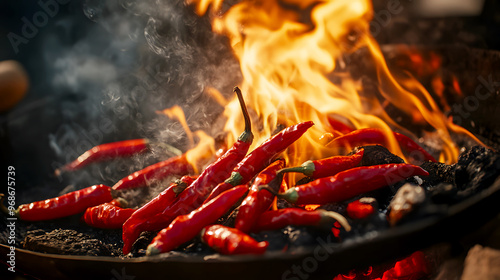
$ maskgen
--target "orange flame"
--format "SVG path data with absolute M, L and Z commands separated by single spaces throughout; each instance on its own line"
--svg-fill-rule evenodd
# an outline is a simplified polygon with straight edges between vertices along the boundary
M 259 144 L 270 136 L 278 124 L 289 125 L 311 119 L 316 125 L 297 142 L 291 150 L 289 165 L 295 165 L 309 159 L 329 156 L 338 152 L 324 147 L 321 138 L 329 130 L 327 116 L 334 114 L 344 116 L 356 129 L 370 127 L 384 130 L 389 140 L 389 150 L 400 156 L 405 157 L 391 131 L 396 130 L 414 138 L 432 133 L 439 135 L 441 151 L 440 160 L 449 163 L 456 162 L 458 155 L 458 148 L 452 140 L 451 133 L 465 134 L 478 141 L 474 136 L 464 129 L 454 124 L 445 116 L 427 90 L 412 76 L 395 77 L 390 71 L 379 47 L 369 30 L 369 23 L 373 16 L 372 5 L 368 0 L 325 1 L 291 0 L 241 1 L 227 9 L 222 9 L 223 0 L 187 0 L 187 4 L 193 4 L 196 12 L 201 16 L 209 13 L 214 31 L 227 36 L 236 56 L 239 60 L 243 79 L 241 87 L 248 106 L 257 115 L 259 131 L 254 131 L 255 137 L 254 146 Z M 374 63 L 378 79 L 379 91 L 383 98 L 364 94 L 360 83 L 344 72 L 335 70 L 344 57 L 361 48 L 368 49 L 368 59 Z M 224 114 L 228 119 L 225 128 L 229 135 L 228 143 L 237 138 L 243 129 L 243 123 L 236 98 L 226 105 Z M 385 110 L 389 105 L 407 114 L 418 127 L 433 127 L 432 131 L 421 131 L 411 132 L 391 118 Z M 428 71 L 435 71 L 440 67 L 441 59 L 433 53 Z M 415 55 L 410 58 L 416 63 L 422 63 L 422 57 Z
M 193 134 L 190 129 L 187 123 L 184 112 L 180 106 L 176 105 L 173 106 L 173 107 L 165 109 L 161 111 L 157 111 L 157 113 L 161 113 L 164 114 L 171 119 L 175 119 L 178 120 L 181 125 L 186 133 L 187 136 L 189 141 L 190 147 L 194 147 L 194 141 Z
M 215 143 L 214 139 L 203 131 L 202 130 L 198 130 L 193 133 L 190 129 L 186 120 L 184 112 L 180 106 L 176 105 L 172 107 L 161 111 L 157 111 L 158 114 L 164 114 L 170 118 L 179 121 L 185 132 L 189 140 L 190 148 L 186 153 L 186 158 L 189 163 L 194 167 L 196 174 L 200 170 L 202 170 L 203 166 L 208 163 L 211 158 L 215 155 Z M 195 146 L 195 138 L 198 140 Z

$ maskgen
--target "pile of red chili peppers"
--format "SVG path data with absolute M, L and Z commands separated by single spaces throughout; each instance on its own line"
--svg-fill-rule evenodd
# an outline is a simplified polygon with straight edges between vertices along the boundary
M 240 90 L 236 86 L 234 90 L 239 100 L 245 121 L 245 129 L 236 142 L 198 175 L 193 176 L 194 169 L 183 154 L 144 168 L 120 180 L 112 187 L 97 185 L 76 191 L 54 198 L 22 205 L 17 208 L 7 208 L 2 204 L 2 210 L 27 221 L 37 221 L 53 219 L 83 213 L 82 221 L 93 227 L 116 229 L 122 228 L 123 254 L 131 253 L 134 243 L 143 231 L 159 231 L 147 249 L 145 254 L 152 255 L 174 250 L 197 237 L 204 243 L 220 254 L 264 254 L 269 244 L 255 240 L 251 234 L 266 230 L 276 230 L 290 225 L 320 227 L 338 231 L 339 225 L 346 231 L 351 230 L 350 222 L 367 218 L 379 211 L 377 204 L 360 198 L 365 193 L 392 185 L 413 176 L 428 176 L 427 172 L 418 166 L 404 163 L 369 166 L 359 166 L 364 154 L 363 148 L 351 155 L 330 157 L 306 162 L 300 166 L 286 168 L 286 161 L 278 156 L 313 126 L 313 122 L 307 121 L 290 126 L 271 137 L 249 153 L 253 138 L 250 119 Z M 95 162 L 146 152 L 148 148 L 146 140 L 139 139 L 100 145 L 86 152 L 76 160 L 63 167 L 60 171 L 72 172 Z M 378 129 L 365 129 L 355 130 L 331 117 L 328 122 L 332 127 L 332 135 L 336 136 L 327 146 L 354 147 L 360 145 L 386 143 L 385 135 Z M 131 189 L 148 187 L 152 180 L 160 181 L 173 176 L 183 176 L 172 183 L 155 197 L 137 209 L 127 208 L 119 198 L 121 192 Z M 409 138 L 399 133 L 393 134 L 405 152 L 416 153 L 425 161 L 436 161 L 432 156 Z M 311 179 L 308 183 L 294 186 L 280 193 L 285 182 L 284 175 L 289 172 L 299 172 Z M 343 201 L 347 206 L 346 217 L 333 211 L 317 210 L 306 210 L 304 205 L 324 205 Z M 234 219 L 234 227 L 219 225 L 218 221 L 237 207 L 238 211 Z M 285 199 L 295 207 L 276 209 L 275 199 Z

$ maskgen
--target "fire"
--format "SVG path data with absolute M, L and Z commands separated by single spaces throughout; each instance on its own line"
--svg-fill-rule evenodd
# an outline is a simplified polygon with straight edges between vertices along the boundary
M 184 112 L 180 106 L 177 105 L 173 106 L 173 107 L 156 112 L 158 113 L 162 113 L 164 114 L 171 119 L 175 119 L 179 121 L 187 135 L 189 142 L 190 148 L 194 147 L 194 141 L 193 134 L 190 129 L 187 123 Z
M 288 164 L 295 165 L 309 159 L 329 156 L 338 152 L 331 148 L 325 148 L 323 135 L 332 130 L 327 121 L 329 116 L 341 116 L 355 128 L 379 128 L 386 132 L 390 151 L 405 158 L 391 131 L 395 130 L 416 139 L 432 134 L 440 136 L 440 161 L 451 163 L 457 160 L 458 148 L 452 140 L 452 133 L 466 134 L 478 142 L 471 134 L 448 119 L 425 88 L 413 77 L 399 75 L 395 77 L 390 71 L 379 47 L 369 30 L 369 23 L 373 16 L 372 5 L 368 0 L 320 1 L 285 0 L 281 1 L 242 1 L 229 7 L 220 0 L 187 0 L 200 16 L 208 14 L 212 20 L 213 31 L 228 36 L 235 55 L 239 60 L 243 79 L 241 87 L 248 106 L 258 121 L 256 125 L 254 147 L 269 137 L 279 124 L 287 126 L 311 119 L 316 125 L 290 149 Z M 375 68 L 378 79 L 378 89 L 382 98 L 364 93 L 362 85 L 347 72 L 339 70 L 347 56 L 361 48 L 368 50 L 368 58 Z M 224 114 L 228 120 L 224 130 L 228 133 L 228 142 L 234 141 L 243 129 L 243 123 L 237 100 L 233 98 L 225 107 Z M 410 131 L 395 120 L 385 111 L 388 106 L 407 114 L 420 131 Z M 432 56 L 428 71 L 435 71 L 440 65 L 440 57 Z M 426 63 L 417 54 L 409 57 L 413 63 Z
M 202 130 L 198 130 L 193 133 L 190 129 L 187 123 L 184 112 L 180 106 L 175 105 L 173 107 L 165 109 L 161 111 L 157 111 L 158 114 L 165 114 L 166 116 L 179 122 L 183 128 L 189 140 L 189 144 L 190 149 L 186 153 L 186 158 L 188 162 L 192 165 L 196 173 L 215 155 L 215 143 L 214 139 L 203 131 Z M 195 144 L 195 139 L 198 139 L 197 144 Z

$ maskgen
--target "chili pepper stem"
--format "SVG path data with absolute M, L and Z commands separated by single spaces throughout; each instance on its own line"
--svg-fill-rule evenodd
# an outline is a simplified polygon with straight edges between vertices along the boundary
M 309 161 L 304 162 L 301 166 L 292 167 L 284 168 L 278 171 L 278 174 L 289 172 L 296 172 L 301 173 L 307 176 L 312 176 L 315 170 L 315 166 L 313 162 L 309 160 Z
M 260 187 L 259 185 L 259 190 L 265 190 L 276 196 L 280 194 L 274 190 L 268 185 L 261 185 Z
M 245 127 L 244 132 L 240 135 L 238 139 L 241 141 L 248 142 L 252 142 L 254 137 L 252 131 L 251 126 L 251 122 L 247 108 L 245 104 L 243 96 L 241 91 L 238 87 L 234 87 L 233 91 L 235 92 L 238 98 L 243 115 L 245 123 Z
M 11 216 L 13 215 L 18 218 L 20 217 L 19 214 L 19 209 L 13 210 L 14 211 L 9 211 L 7 207 L 4 204 L 5 195 L 2 193 L 0 193 L 0 211 L 4 213 L 5 215 L 9 215 Z
M 232 184 L 230 185 L 236 186 L 240 184 L 243 179 L 243 178 L 239 172 L 232 172 L 230 177 L 224 181 L 226 182 L 224 183 Z
M 173 186 L 172 190 L 175 194 L 176 197 L 185 190 L 188 186 L 186 183 L 180 180 L 176 180 L 176 182 L 174 182 L 178 185 L 174 187 Z
M 286 191 L 283 193 L 279 193 L 275 191 L 268 185 L 263 185 L 259 187 L 259 189 L 268 191 L 279 198 L 287 200 L 288 202 L 295 203 L 298 199 L 298 192 L 294 189 L 296 188 L 291 188 Z
M 321 212 L 321 216 L 322 222 L 324 222 L 330 224 L 332 219 L 338 221 L 341 226 L 347 231 L 349 232 L 351 230 L 351 226 L 350 225 L 345 217 L 338 213 L 333 211 L 319 210 L 317 210 Z
M 158 255 L 160 252 L 160 250 L 156 247 L 154 245 L 150 245 L 147 247 L 146 254 L 148 256 Z
M 8 210 L 4 204 L 4 199 L 5 195 L 2 193 L 0 193 L 0 211 L 7 215 L 8 214 Z
M 287 200 L 288 202 L 293 203 L 297 202 L 299 195 L 296 189 L 295 188 L 291 188 L 289 189 L 283 193 L 280 193 L 276 194 L 277 197 L 283 199 Z
M 124 208 L 128 208 L 129 204 L 127 200 L 121 197 L 118 197 L 114 200 L 117 200 L 119 203 L 120 204 L 119 207 Z M 116 195 L 112 196 L 115 197 L 116 197 Z M 112 193 L 113 195 L 113 192 Z

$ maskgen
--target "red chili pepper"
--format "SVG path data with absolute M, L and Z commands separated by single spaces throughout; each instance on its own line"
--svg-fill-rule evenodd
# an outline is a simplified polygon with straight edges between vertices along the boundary
M 252 184 L 252 185 L 247 196 L 243 201 L 239 208 L 238 213 L 235 219 L 235 227 L 243 232 L 249 232 L 255 223 L 259 216 L 269 208 L 273 202 L 275 195 L 268 191 L 260 191 L 260 185 L 268 185 L 272 180 L 276 178 L 277 171 L 284 167 L 285 163 L 285 159 L 279 159 L 260 172 Z M 274 185 L 274 189 L 277 193 L 281 187 L 282 176 L 278 177 L 279 182 Z
M 420 167 L 409 164 L 386 164 L 382 165 L 367 166 L 350 169 L 339 173 L 333 176 L 318 179 L 309 183 L 292 188 L 283 193 L 277 196 L 283 198 L 291 202 L 301 205 L 306 204 L 323 204 L 343 201 L 376 189 L 393 184 L 412 176 L 427 176 L 430 174 Z
M 110 187 L 101 184 L 75 191 L 53 198 L 21 205 L 15 210 L 11 211 L 1 204 L 2 211 L 12 216 L 16 216 L 22 220 L 29 221 L 39 221 L 55 219 L 69 216 L 83 212 L 88 208 L 113 200 Z
M 328 116 L 327 119 L 334 132 L 339 135 L 341 135 L 349 133 L 355 130 L 354 129 L 354 128 L 338 120 L 331 116 Z
M 63 171 L 72 171 L 80 169 L 92 163 L 98 162 L 115 158 L 120 157 L 127 157 L 144 152 L 148 149 L 148 139 L 134 139 L 103 144 L 96 146 L 85 152 L 81 155 L 75 160 L 65 165 L 59 169 L 55 171 L 56 175 L 60 174 Z
M 118 206 L 114 205 L 110 203 L 105 203 L 100 205 L 88 208 L 85 212 L 83 216 L 83 221 L 87 224 L 94 227 L 108 229 L 117 229 L 122 227 L 124 222 L 137 210 L 129 208 L 122 208 Z
M 285 168 L 279 171 L 280 173 L 287 172 L 299 172 L 314 179 L 332 176 L 342 171 L 356 167 L 361 161 L 365 150 L 361 149 L 354 154 L 350 156 L 335 156 L 319 160 L 309 161 L 304 162 L 301 166 L 295 167 Z
M 136 211 L 123 223 L 123 237 L 124 243 L 128 245 L 123 249 L 126 255 L 130 250 L 133 243 L 139 236 L 142 231 L 140 228 L 143 224 L 147 223 L 149 218 L 157 214 L 174 202 L 179 194 L 186 188 L 194 182 L 197 177 L 191 176 L 183 176 L 182 178 L 170 184 L 170 186 Z
M 147 255 L 154 255 L 165 252 L 171 251 L 184 243 L 194 238 L 206 226 L 214 223 L 227 212 L 243 197 L 248 190 L 247 186 L 240 186 L 229 190 L 221 194 L 212 200 L 186 215 L 181 215 L 174 219 L 170 225 L 159 232 L 147 249 Z
M 290 225 L 299 226 L 314 226 L 331 228 L 336 221 L 337 221 L 344 227 L 346 231 L 350 231 L 351 227 L 345 218 L 338 213 L 332 211 L 318 210 L 309 211 L 299 208 L 286 208 L 278 210 L 263 212 L 257 220 L 251 232 L 259 232 L 269 230 L 275 230 L 283 228 Z
M 253 140 L 253 135 L 251 131 L 251 123 L 240 89 L 235 86 L 235 91 L 238 97 L 245 120 L 245 130 L 229 150 L 222 156 L 206 168 L 194 182 L 177 198 L 175 202 L 162 209 L 154 216 L 150 216 L 146 222 L 135 226 L 125 223 L 123 228 L 124 254 L 126 254 L 130 251 L 132 244 L 137 238 L 142 231 L 148 231 L 159 230 L 169 225 L 177 216 L 186 214 L 199 207 L 217 184 L 228 178 L 234 168 L 245 156 Z
M 367 128 L 363 129 L 359 129 L 347 134 L 337 137 L 327 144 L 328 147 L 332 147 L 336 146 L 341 147 L 350 147 L 373 144 L 387 145 L 387 139 L 386 134 L 382 130 L 374 128 Z M 402 149 L 408 153 L 414 158 L 420 161 L 428 161 L 437 162 L 434 157 L 407 136 L 393 131 L 394 136 Z
M 288 127 L 267 140 L 245 157 L 235 168 L 231 174 L 231 177 L 224 182 L 220 184 L 215 188 L 207 199 L 208 200 L 216 196 L 226 190 L 238 185 L 245 184 L 251 180 L 255 175 L 269 165 L 276 156 L 301 137 L 310 127 L 314 125 L 313 121 L 308 121 Z
M 194 172 L 193 168 L 189 162 L 187 161 L 186 154 L 183 154 L 155 164 L 149 166 L 139 171 L 137 171 L 131 174 L 117 182 L 112 189 L 119 190 L 136 188 L 145 187 L 149 185 L 151 181 L 157 180 L 161 180 L 167 178 L 168 176 L 183 175 L 189 174 Z
M 111 200 L 113 201 L 107 202 L 108 203 L 112 205 L 124 208 L 128 204 L 124 199 L 118 198 L 116 199 Z
M 258 242 L 250 236 L 239 230 L 238 229 L 226 227 L 222 225 L 210 225 L 202 229 L 201 236 L 201 241 L 221 254 L 226 255 L 249 254 L 264 254 L 269 244 L 267 241 Z
M 346 210 L 347 216 L 348 216 L 352 219 L 363 219 L 368 217 L 375 213 L 376 211 L 375 207 L 372 204 L 372 200 L 367 200 L 362 198 L 362 199 L 357 200 L 352 202 L 347 205 Z

